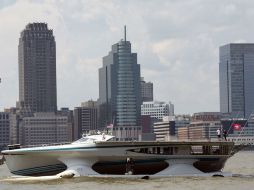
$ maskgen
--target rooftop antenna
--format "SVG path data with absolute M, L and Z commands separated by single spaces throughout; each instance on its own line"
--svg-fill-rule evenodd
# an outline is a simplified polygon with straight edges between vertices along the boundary
M 126 44 L 126 24 L 124 27 L 124 40 Z

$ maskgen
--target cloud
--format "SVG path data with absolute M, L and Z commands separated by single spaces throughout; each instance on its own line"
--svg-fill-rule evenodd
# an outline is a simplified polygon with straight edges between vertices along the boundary
M 228 0 L 224 1 L 217 0 L 211 1 L 194 0 L 178 1 L 174 0 L 168 1 L 163 0 L 153 1 L 142 0 L 138 1 L 119 1 L 75 0 L 71 1 L 59 0 L 32 1 L 26 0 L 17 1 L 1 1 L 0 6 L 0 76 L 2 80 L 0 87 L 0 109 L 13 106 L 18 99 L 18 64 L 17 49 L 20 33 L 29 22 L 47 22 L 49 28 L 54 30 L 57 48 L 57 69 L 58 107 L 72 107 L 79 106 L 80 102 L 98 98 L 98 70 L 102 65 L 102 58 L 111 50 L 111 45 L 123 38 L 123 26 L 127 24 L 127 39 L 132 42 L 132 51 L 138 53 L 138 62 L 141 66 L 141 74 L 146 80 L 154 82 L 154 95 L 157 100 L 172 101 L 175 105 L 176 113 L 190 113 L 202 111 L 219 111 L 218 66 L 218 46 L 231 42 L 253 42 L 253 33 L 252 18 L 254 17 L 253 2 L 249 1 Z

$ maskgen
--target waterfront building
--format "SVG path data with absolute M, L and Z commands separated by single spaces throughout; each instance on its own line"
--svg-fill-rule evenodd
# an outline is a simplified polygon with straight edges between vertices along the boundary
M 221 113 L 219 112 L 201 112 L 199 113 L 194 113 L 191 119 L 190 124 L 184 127 L 182 127 L 178 128 L 177 133 L 178 131 L 178 139 L 181 140 L 191 139 L 192 140 L 202 140 L 206 139 L 217 138 L 217 135 L 216 130 L 221 128 Z
M 55 41 L 52 30 L 49 30 L 46 23 L 29 23 L 26 27 L 21 33 L 19 40 L 18 51 L 19 75 L 19 102 L 30 108 L 34 112 L 57 112 L 57 101 L 56 78 L 56 46 Z
M 54 143 L 71 142 L 72 140 L 72 124 L 68 117 L 69 116 L 57 114 L 53 112 L 37 112 L 31 117 L 23 117 L 21 122 L 20 125 L 21 139 L 20 140 L 22 145 L 32 145 L 47 144 Z
M 20 144 L 19 135 L 19 123 L 21 119 L 21 116 L 19 112 L 16 108 L 10 108 L 8 112 L 9 112 L 9 119 L 10 123 L 9 134 L 9 144 Z
M 202 112 L 198 113 L 195 113 L 193 114 L 191 122 L 189 126 L 189 139 L 195 140 L 198 139 L 204 139 L 217 138 L 217 135 L 216 130 L 219 128 L 221 128 L 221 113 L 219 112 Z
M 233 141 L 237 144 L 254 144 L 254 114 L 251 114 L 248 120 L 244 118 L 232 118 L 226 117 L 221 120 L 222 131 L 223 130 L 227 130 L 228 134 L 227 138 L 229 141 Z
M 99 70 L 99 101 L 98 99 L 99 107 L 99 122 L 100 128 L 105 128 L 107 125 L 112 124 L 114 125 L 113 132 L 117 140 L 138 140 L 138 137 L 141 133 L 140 119 L 141 115 L 140 106 L 141 108 L 140 83 L 140 66 L 137 62 L 137 54 L 131 52 L 131 43 L 126 40 L 126 29 L 124 39 L 113 45 L 111 50 L 107 56 L 103 57 L 103 66 Z
M 149 133 L 153 132 L 153 127 L 154 119 L 150 117 L 152 116 L 148 115 L 141 115 L 141 119 L 142 133 Z
M 68 125 L 71 130 L 71 134 L 70 135 L 71 137 L 71 141 L 74 141 L 74 111 L 69 109 L 68 107 L 65 107 L 61 108 L 61 109 L 57 111 L 57 116 L 62 116 L 67 117 L 67 119 Z
M 191 116 L 189 115 L 175 115 L 177 116 L 173 116 L 173 120 L 175 121 L 175 132 L 177 137 L 178 135 L 178 131 L 182 129 L 180 128 L 184 128 L 186 127 L 190 124 L 191 120 Z M 187 134 L 182 134 L 185 135 Z
M 163 117 L 163 120 L 159 122 L 155 122 L 153 128 L 154 128 L 153 130 L 156 136 L 156 141 L 165 141 L 174 140 L 176 139 L 175 132 L 175 121 L 170 119 L 170 117 Z
M 178 128 L 177 135 L 177 139 L 180 140 L 188 140 L 189 138 L 189 126 L 185 126 L 185 127 Z
M 161 121 L 155 118 L 151 118 L 151 116 L 149 115 L 141 115 L 141 120 L 142 132 L 142 136 L 141 140 L 144 141 L 153 141 L 157 138 L 156 137 L 153 131 L 154 129 L 153 127 L 154 123 L 159 121 Z
M 174 114 L 174 106 L 170 101 L 169 104 L 168 104 L 164 102 L 158 101 L 154 101 L 150 102 L 143 102 L 143 104 L 141 106 L 141 115 L 150 115 L 152 119 L 153 118 L 154 118 L 162 120 L 163 117 L 166 116 L 173 116 Z
M 9 144 L 21 144 L 22 135 L 21 130 L 20 124 L 24 116 L 25 117 L 29 117 L 33 116 L 33 114 L 30 108 L 31 107 L 25 107 L 24 102 L 18 102 L 16 106 L 6 110 L 9 114 L 10 127 L 9 132 Z
M 96 101 L 90 100 L 89 101 L 81 103 L 81 107 L 78 107 L 74 108 L 74 140 L 79 139 L 82 135 L 87 133 L 90 131 L 94 131 L 98 129 L 98 121 L 97 123 L 98 117 L 98 113 L 97 105 Z
M 6 147 L 9 143 L 9 126 L 10 128 L 9 123 L 9 113 L 7 112 L 0 112 L 0 150 Z
M 174 104 L 170 102 L 168 103 L 169 105 L 169 116 L 174 116 L 175 115 L 174 112 Z
M 254 95 L 254 44 L 247 43 L 232 43 L 220 47 L 219 64 L 219 71 L 220 93 L 220 111 L 223 113 L 231 113 L 233 117 L 242 118 L 249 118 L 250 114 L 254 112 L 254 103 L 253 99 Z
M 149 102 L 153 101 L 153 83 L 151 82 L 146 82 L 144 79 L 144 77 L 141 77 L 140 83 L 141 91 L 141 95 L 142 103 L 145 102 Z

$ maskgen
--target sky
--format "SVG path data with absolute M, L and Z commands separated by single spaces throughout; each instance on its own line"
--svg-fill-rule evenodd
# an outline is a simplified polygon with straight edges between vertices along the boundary
M 254 26 L 253 22 L 254 14 L 254 1 L 250 0 L 131 0 L 22 0 L 0 0 L 0 77 L 3 81 L 0 85 L 0 110 L 15 106 L 18 99 L 18 42 L 21 32 L 29 22 L 43 22 L 48 23 L 48 28 L 52 29 L 56 40 L 57 56 L 57 90 L 58 108 L 65 107 L 73 108 L 90 99 L 96 100 L 98 96 L 98 70 L 102 65 L 102 57 L 107 55 L 111 49 L 111 45 L 116 43 L 124 37 L 123 27 L 127 25 L 127 38 L 132 44 L 132 51 L 138 53 L 138 63 L 141 67 L 141 76 L 154 84 L 154 100 L 172 102 L 175 106 L 175 114 L 189 114 L 206 111 L 219 111 L 219 46 L 231 43 L 253 43 Z

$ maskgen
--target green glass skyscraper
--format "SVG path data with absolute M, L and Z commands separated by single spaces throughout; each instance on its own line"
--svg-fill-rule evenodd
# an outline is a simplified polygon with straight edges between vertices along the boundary
M 223 113 L 230 113 L 234 117 L 242 117 L 249 118 L 250 115 L 254 113 L 254 44 L 242 43 L 232 43 L 220 47 L 219 77 L 220 85 L 220 111 Z
M 126 28 L 125 30 L 125 38 L 112 46 L 112 49 L 107 56 L 103 57 L 103 67 L 99 69 L 99 119 L 100 127 L 103 128 L 111 123 L 115 126 L 113 127 L 114 133 L 119 140 L 137 140 L 139 134 L 141 130 L 140 126 L 141 106 L 140 81 L 140 66 L 137 62 L 137 54 L 131 52 L 131 43 L 128 41 L 126 41 Z

